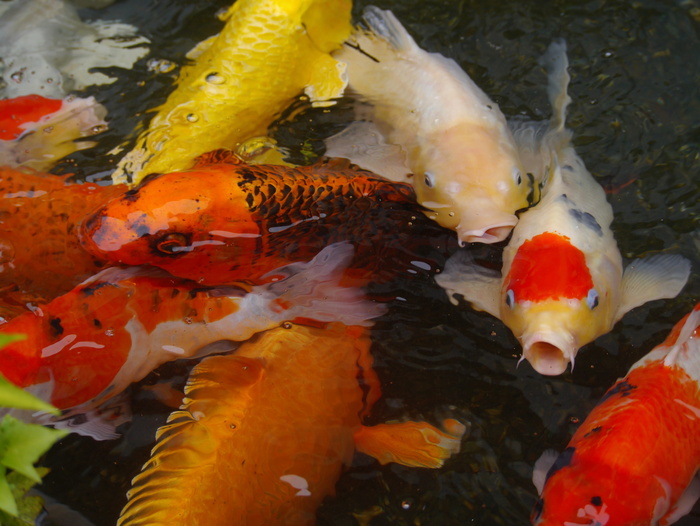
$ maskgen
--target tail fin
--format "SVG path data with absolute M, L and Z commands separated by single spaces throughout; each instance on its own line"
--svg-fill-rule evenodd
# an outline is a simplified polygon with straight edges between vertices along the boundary
M 568 89 L 570 78 L 567 69 L 569 64 L 567 56 L 567 49 L 565 40 L 559 39 L 552 42 L 539 62 L 548 70 L 548 95 L 552 107 L 553 115 L 551 121 L 551 129 L 555 131 L 560 132 L 564 130 L 566 118 L 566 111 L 571 99 L 568 94 Z
M 274 274 L 281 274 L 285 278 L 267 286 L 269 291 L 278 296 L 277 303 L 281 305 L 291 305 L 286 315 L 292 318 L 308 318 L 322 322 L 341 322 L 347 325 L 371 325 L 368 320 L 380 316 L 385 310 L 384 305 L 374 303 L 366 299 L 361 289 L 346 287 L 340 285 L 345 270 L 350 263 L 354 254 L 354 246 L 347 242 L 339 242 L 327 246 L 309 262 L 293 263 L 275 271 Z
M 387 10 L 382 10 L 375 6 L 369 6 L 364 9 L 363 18 L 371 31 L 376 35 L 389 43 L 397 51 L 409 50 L 418 45 L 391 11 Z

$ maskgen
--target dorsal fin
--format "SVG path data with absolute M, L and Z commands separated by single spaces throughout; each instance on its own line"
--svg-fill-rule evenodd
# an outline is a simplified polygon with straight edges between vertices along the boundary
M 227 149 L 218 149 L 202 154 L 196 158 L 193 167 L 194 168 L 216 164 L 232 164 L 237 165 L 242 163 L 241 159 L 231 150 Z

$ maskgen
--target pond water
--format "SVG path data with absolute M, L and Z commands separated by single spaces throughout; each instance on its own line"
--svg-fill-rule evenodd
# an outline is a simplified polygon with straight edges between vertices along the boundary
M 389 299 L 389 311 L 373 328 L 375 366 L 383 386 L 383 397 L 372 411 L 371 422 L 410 418 L 436 421 L 448 415 L 472 423 L 461 453 L 439 470 L 412 469 L 396 465 L 381 466 L 359 453 L 337 484 L 337 493 L 318 510 L 318 525 L 526 525 L 537 494 L 531 482 L 532 465 L 545 449 L 563 450 L 575 429 L 609 386 L 666 336 L 671 327 L 700 300 L 700 149 L 700 1 L 514 1 L 402 0 L 375 4 L 393 10 L 423 48 L 454 58 L 499 105 L 506 116 L 549 117 L 545 72 L 536 63 L 554 37 L 567 39 L 571 74 L 569 126 L 574 131 L 577 150 L 591 172 L 608 191 L 615 214 L 613 228 L 625 259 L 663 252 L 680 253 L 692 261 L 694 273 L 679 298 L 646 304 L 626 315 L 613 331 L 585 347 L 577 358 L 575 370 L 554 378 L 538 376 L 526 362 L 516 367 L 521 348 L 500 321 L 464 306 L 454 307 L 428 273 L 403 271 L 391 283 L 373 286 L 371 293 Z M 129 71 L 119 70 L 117 83 L 86 90 L 108 108 L 110 127 L 96 148 L 76 153 L 57 170 L 76 172 L 79 179 L 106 180 L 113 160 L 105 154 L 123 141 L 170 92 L 178 70 L 158 74 L 147 66 L 153 58 L 184 64 L 184 53 L 222 26 L 214 14 L 228 4 L 221 0 L 122 0 L 104 9 L 79 11 L 84 18 L 120 19 L 134 25 L 152 42 L 151 53 Z M 156 428 L 163 423 L 170 410 L 134 388 L 134 419 L 120 440 L 101 442 L 71 435 L 53 449 L 44 463 L 52 469 L 41 491 L 85 515 L 94 525 L 114 525 L 130 482 L 148 456 Z M 351 117 L 343 104 L 326 111 L 306 111 L 274 127 L 277 140 L 298 154 L 310 146 L 320 151 L 320 139 Z M 421 222 L 413 227 L 413 235 L 425 237 L 426 249 L 438 270 L 445 262 L 444 238 L 430 238 L 434 228 Z M 160 369 L 158 375 L 183 384 L 192 363 L 174 363 Z M 678 525 L 700 524 L 699 506 Z M 490 246 L 483 253 L 497 260 L 499 249 Z M 356 16 L 368 2 L 355 2 Z

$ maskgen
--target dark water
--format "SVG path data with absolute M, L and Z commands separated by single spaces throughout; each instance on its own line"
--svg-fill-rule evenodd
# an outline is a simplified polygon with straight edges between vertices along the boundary
M 429 275 L 404 272 L 396 281 L 373 288 L 375 294 L 401 298 L 390 302 L 390 312 L 375 325 L 373 352 L 384 395 L 370 416 L 373 422 L 408 418 L 434 421 L 450 415 L 471 422 L 471 433 L 460 454 L 440 470 L 421 470 L 392 465 L 383 467 L 360 454 L 338 483 L 336 497 L 327 500 L 318 512 L 319 525 L 526 525 L 536 492 L 530 480 L 532 464 L 546 448 L 563 449 L 576 428 L 606 389 L 637 360 L 663 339 L 674 323 L 700 300 L 700 256 L 700 1 L 465 1 L 402 1 L 375 3 L 393 10 L 422 47 L 454 58 L 509 116 L 524 115 L 538 120 L 549 117 L 545 74 L 536 61 L 555 36 L 568 40 L 572 102 L 568 123 L 575 133 L 577 149 L 590 170 L 607 189 L 615 212 L 614 229 L 624 257 L 630 258 L 668 251 L 682 254 L 692 261 L 695 272 L 679 298 L 644 305 L 625 316 L 612 332 L 584 348 L 578 356 L 574 372 L 550 379 L 536 374 L 526 362 L 516 369 L 520 347 L 503 324 L 487 315 L 452 306 Z M 110 130 L 102 136 L 100 147 L 71 156 L 81 178 L 105 178 L 112 160 L 104 155 L 143 121 L 145 110 L 159 104 L 171 89 L 177 70 L 162 75 L 147 70 L 148 59 L 157 58 L 183 64 L 185 51 L 221 27 L 213 15 L 227 3 L 185 0 L 125 0 L 99 11 L 81 10 L 86 18 L 120 19 L 135 25 L 153 42 L 151 54 L 129 71 L 120 71 L 118 83 L 88 90 L 109 108 Z M 84 514 L 96 525 L 114 525 L 131 480 L 149 454 L 154 432 L 169 410 L 135 390 L 135 419 L 122 440 L 103 443 L 77 437 L 68 438 L 53 450 L 46 462 L 53 470 L 41 489 Z M 350 115 L 340 107 L 328 113 L 310 112 L 275 128 L 280 143 L 298 150 L 311 139 L 313 144 Z M 172 364 L 158 371 L 160 376 L 185 380 L 189 364 Z M 700 524 L 700 506 L 678 525 Z M 433 252 L 436 267 L 444 263 L 438 246 Z M 356 2 L 356 14 L 367 3 Z

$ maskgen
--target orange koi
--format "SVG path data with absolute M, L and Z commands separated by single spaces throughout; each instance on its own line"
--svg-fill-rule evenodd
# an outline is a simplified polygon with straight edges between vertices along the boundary
M 541 495 L 531 516 L 533 524 L 538 526 L 555 525 L 639 526 L 672 524 L 690 511 L 700 495 L 700 481 L 696 477 L 700 462 L 700 303 L 679 322 L 665 341 L 632 366 L 625 378 L 621 379 L 608 391 L 574 435 L 565 451 L 560 455 L 547 451 L 535 465 L 533 480 Z
M 27 169 L 19 170 L 0 166 L 0 289 L 3 293 L 3 303 L 0 307 L 0 315 L 6 319 L 25 311 L 27 303 L 44 303 L 66 292 L 105 266 L 102 262 L 84 250 L 77 236 L 78 226 L 87 214 L 105 202 L 123 193 L 126 188 L 122 185 L 101 186 L 94 183 L 70 184 L 65 177 L 38 172 Z
M 37 309 L 19 316 L 0 327 L 0 333 L 26 333 L 27 339 L 10 343 L 0 350 L 0 372 L 15 384 L 32 390 L 37 395 L 71 415 L 85 413 L 109 400 L 165 362 L 183 358 L 194 358 L 232 347 L 231 342 L 245 341 L 257 332 L 277 326 L 286 321 L 313 319 L 322 322 L 341 318 L 354 323 L 363 323 L 369 308 L 362 306 L 362 319 L 357 320 L 358 294 L 354 289 L 336 287 L 354 251 L 349 244 L 337 244 L 326 248 L 313 260 L 307 263 L 293 263 L 274 272 L 284 280 L 253 288 L 249 293 L 233 287 L 213 289 L 190 281 L 173 278 L 159 269 L 135 267 L 106 269 L 68 293 Z M 382 305 L 373 305 L 372 316 L 382 313 Z
M 0 164 L 16 167 L 21 166 L 28 167 L 38 170 L 48 170 L 60 159 L 76 151 L 94 146 L 95 142 L 80 140 L 106 130 L 107 124 L 104 120 L 107 110 L 92 97 L 83 99 L 72 96 L 62 99 L 52 99 L 36 95 L 26 95 L 17 98 L 0 100 Z
M 384 263 L 388 254 L 406 250 L 407 240 L 395 231 L 397 224 L 411 224 L 420 213 L 410 186 L 385 180 L 371 173 L 354 167 L 344 160 L 330 160 L 308 167 L 293 167 L 243 164 L 230 154 L 213 152 L 191 170 L 156 176 L 99 209 L 85 220 L 81 233 L 84 247 L 96 256 L 116 263 L 134 265 L 149 264 L 163 268 L 174 275 L 209 284 L 241 282 L 259 283 L 263 274 L 290 261 L 309 260 L 326 244 L 348 239 L 357 240 L 357 253 L 353 268 L 379 272 L 372 275 L 375 280 L 395 270 Z
M 383 463 L 396 462 L 415 467 L 439 468 L 451 454 L 457 452 L 466 427 L 454 420 L 445 420 L 446 433 L 425 422 L 406 422 L 367 427 L 362 425 L 362 417 L 379 396 L 378 380 L 371 366 L 369 329 L 335 322 L 324 329 L 297 325 L 267 331 L 241 346 L 233 355 L 206 358 L 193 371 L 187 386 L 185 403 L 157 433 L 157 443 L 141 474 L 135 477 L 118 526 L 181 524 L 240 525 L 276 524 L 290 526 L 315 524 L 315 511 L 325 497 L 331 495 L 344 466 L 349 464 L 356 449 L 376 457 Z

